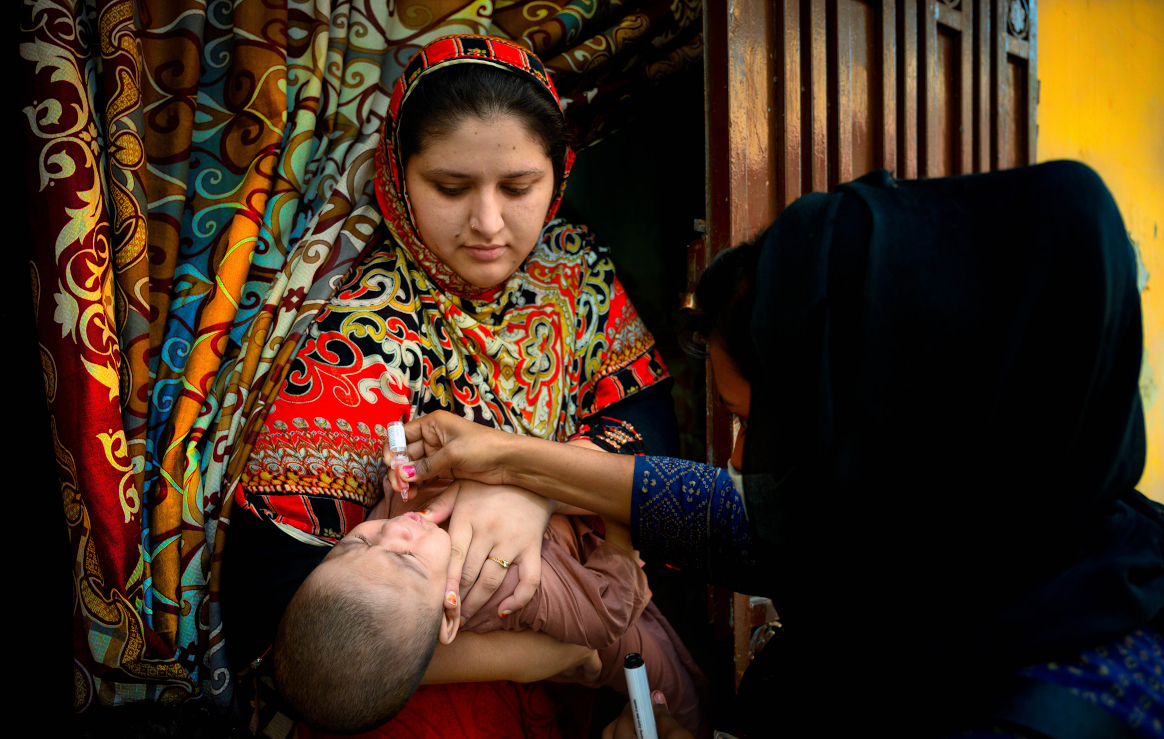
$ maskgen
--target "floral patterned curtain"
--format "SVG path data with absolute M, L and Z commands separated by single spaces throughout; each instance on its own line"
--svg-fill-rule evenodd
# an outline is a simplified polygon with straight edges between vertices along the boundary
M 596 140 L 626 117 L 671 72 L 701 59 L 700 1 L 398 0 L 26 0 L 21 13 L 21 118 L 32 177 L 33 293 L 52 436 L 74 563 L 74 675 L 76 708 L 135 699 L 181 699 L 197 693 L 228 703 L 231 684 L 217 596 L 221 551 L 229 529 L 229 493 L 306 327 L 350 268 L 383 236 L 372 192 L 372 155 L 392 84 L 415 50 L 448 33 L 477 33 L 519 40 L 536 50 L 553 72 L 582 145 Z

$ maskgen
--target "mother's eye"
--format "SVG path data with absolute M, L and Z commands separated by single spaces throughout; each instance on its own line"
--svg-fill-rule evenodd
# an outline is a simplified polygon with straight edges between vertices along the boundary
M 439 192 L 448 196 L 455 196 L 464 192 L 468 188 L 460 187 L 450 187 L 438 184 L 436 186 Z

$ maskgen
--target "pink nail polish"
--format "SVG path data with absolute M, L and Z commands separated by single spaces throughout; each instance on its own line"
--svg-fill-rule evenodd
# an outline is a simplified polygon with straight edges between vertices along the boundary
M 665 705 L 666 701 L 665 697 L 661 691 L 657 690 L 652 692 L 652 699 L 655 704 L 661 705 Z
M 406 465 L 401 468 L 402 474 L 406 477 L 410 478 L 415 476 L 416 472 L 415 468 L 411 465 Z

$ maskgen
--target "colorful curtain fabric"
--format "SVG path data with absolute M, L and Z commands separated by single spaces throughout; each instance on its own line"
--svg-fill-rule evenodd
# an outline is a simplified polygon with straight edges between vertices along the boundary
M 53 440 L 75 568 L 74 629 L 75 708 L 135 699 L 181 699 L 200 692 L 223 704 L 231 693 L 217 599 L 218 566 L 230 515 L 223 491 L 242 472 L 262 409 L 277 394 L 304 331 L 341 280 L 383 233 L 373 193 L 373 155 L 393 82 L 417 48 L 444 34 L 471 33 L 509 37 L 531 47 L 547 64 L 584 145 L 618 125 L 652 84 L 701 57 L 699 0 L 553 2 L 436 0 L 430 2 L 215 0 L 33 0 L 23 5 L 21 23 L 22 122 L 32 176 L 33 292 Z

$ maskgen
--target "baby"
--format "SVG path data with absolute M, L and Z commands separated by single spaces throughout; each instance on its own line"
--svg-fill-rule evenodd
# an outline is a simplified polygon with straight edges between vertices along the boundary
M 542 548 L 542 582 L 530 603 L 505 617 L 498 616 L 498 605 L 516 589 L 518 570 L 512 567 L 490 601 L 462 625 L 454 611 L 443 608 L 450 544 L 449 533 L 414 512 L 392 518 L 364 521 L 343 538 L 296 592 L 281 621 L 275 645 L 275 678 L 281 694 L 308 724 L 325 731 L 350 733 L 381 725 L 402 709 L 418 686 L 438 643 L 450 644 L 460 628 L 480 633 L 499 629 L 532 629 L 597 650 L 602 666 L 597 683 L 627 693 L 621 658 L 631 651 L 644 655 L 651 687 L 663 691 L 679 722 L 697 737 L 706 734 L 699 698 L 705 680 L 673 630 L 650 600 L 646 577 L 631 553 L 630 534 L 624 525 L 607 523 L 605 542 L 582 518 L 553 515 Z

